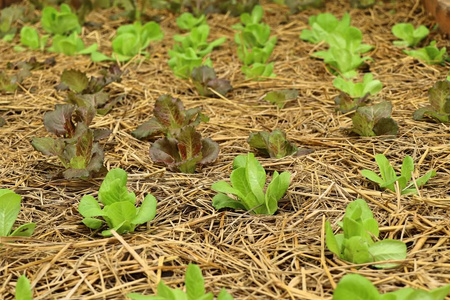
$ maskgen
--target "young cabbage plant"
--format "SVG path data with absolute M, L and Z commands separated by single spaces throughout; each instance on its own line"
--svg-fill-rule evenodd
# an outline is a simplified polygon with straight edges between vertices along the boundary
M 399 191 L 401 195 L 410 194 L 418 194 L 417 188 L 421 187 L 427 183 L 430 178 L 436 176 L 436 171 L 432 170 L 428 172 L 423 176 L 412 181 L 414 170 L 414 163 L 412 157 L 408 155 L 404 158 L 401 168 L 401 175 L 397 176 L 395 171 L 383 153 L 375 155 L 375 160 L 379 167 L 381 176 L 370 170 L 362 170 L 361 174 L 365 177 L 374 182 L 379 184 L 380 187 L 396 192 L 396 187 L 395 183 L 398 182 Z
M 444 65 L 446 60 L 448 60 L 446 47 L 444 47 L 440 49 L 436 46 L 436 41 L 432 41 L 429 46 L 416 50 L 403 50 L 404 52 L 410 56 L 423 61 L 428 64 L 437 64 Z
M 262 99 L 271 103 L 278 106 L 280 109 L 284 108 L 284 107 L 287 103 L 297 99 L 299 94 L 298 90 L 290 89 L 282 89 L 284 90 L 280 90 L 269 92 L 264 95 Z
M 356 300 L 360 299 L 371 300 L 409 300 L 413 299 L 432 300 L 444 300 L 450 291 L 450 284 L 428 291 L 421 289 L 415 289 L 407 287 L 396 291 L 383 294 L 380 294 L 372 282 L 363 276 L 358 274 L 347 274 L 339 281 L 333 294 L 333 300 Z
M 36 29 L 28 26 L 23 26 L 20 33 L 20 38 L 21 44 L 35 50 L 39 49 L 40 51 L 44 51 L 45 45 L 46 47 L 47 40 L 49 36 L 47 35 L 40 37 Z
M 161 280 L 157 287 L 157 296 L 146 296 L 135 293 L 130 293 L 125 296 L 133 300 L 213 300 L 214 296 L 212 292 L 206 293 L 204 280 L 200 268 L 194 264 L 189 264 L 186 271 L 185 280 L 185 286 L 186 292 L 178 289 L 173 289 L 169 287 Z M 217 300 L 233 300 L 233 297 L 223 288 L 218 295 Z
M 213 68 L 206 66 L 201 66 L 193 69 L 191 75 L 191 79 L 193 83 L 199 94 L 203 96 L 213 97 L 217 95 L 211 90 L 213 90 L 221 95 L 225 96 L 232 88 L 229 81 L 225 79 L 221 79 L 217 78 L 215 71 Z
M 219 153 L 219 145 L 209 138 L 202 139 L 201 134 L 195 130 L 194 126 L 185 126 L 180 129 L 179 132 L 172 137 L 168 137 L 160 138 L 151 145 L 150 150 L 150 157 L 155 162 L 165 164 L 172 171 L 186 173 L 194 173 L 196 169 L 197 165 L 205 165 L 213 163 L 216 160 Z
M 32 291 L 30 282 L 26 275 L 23 275 L 18 278 L 16 285 L 15 294 L 15 299 L 18 300 L 32 300 Z
M 197 107 L 186 110 L 180 99 L 171 97 L 170 95 L 162 95 L 156 100 L 153 112 L 154 117 L 142 124 L 135 130 L 131 133 L 135 138 L 141 139 L 154 136 L 161 133 L 169 137 L 174 137 L 183 128 L 187 126 L 195 127 L 201 122 L 208 122 L 209 118 L 201 113 L 202 109 L 201 107 Z
M 414 112 L 413 116 L 414 120 L 418 120 L 429 119 L 435 122 L 442 123 L 446 123 L 450 121 L 450 80 L 444 81 L 439 81 L 435 83 L 433 87 L 429 89 L 428 93 L 430 105 L 425 107 L 420 108 Z
M 358 199 L 348 204 L 344 217 L 343 222 L 338 224 L 344 232 L 343 234 L 334 234 L 329 221 L 325 223 L 326 239 L 326 244 L 327 248 L 341 259 L 356 264 L 372 263 L 375 268 L 388 268 L 397 267 L 399 263 L 388 263 L 378 264 L 375 262 L 391 260 L 402 260 L 406 258 L 407 246 L 401 241 L 390 239 L 380 240 L 374 243 L 373 238 L 378 239 L 379 235 L 379 226 L 366 202 L 362 199 Z
M 266 172 L 257 159 L 255 159 L 253 153 L 246 155 L 240 155 L 235 158 L 233 164 L 233 170 L 230 176 L 231 185 L 224 181 L 215 182 L 210 188 L 219 193 L 213 197 L 213 207 L 218 210 L 224 208 L 240 209 L 248 211 L 253 214 L 261 214 L 272 215 L 278 210 L 278 202 L 286 192 L 289 186 L 291 174 L 286 171 L 279 174 L 276 170 L 273 174 L 272 180 L 264 193 L 264 187 L 266 183 Z M 235 195 L 236 199 L 229 196 L 227 194 Z
M 206 16 L 203 14 L 201 15 L 197 18 L 190 13 L 186 12 L 182 14 L 176 19 L 176 23 L 179 28 L 183 30 L 187 30 L 189 31 L 195 28 L 206 24 Z
M 111 230 L 115 230 L 119 234 L 124 234 L 130 232 L 134 232 L 137 225 L 145 223 L 154 219 L 156 212 L 157 200 L 150 194 L 146 195 L 140 207 L 136 207 L 136 195 L 132 192 L 128 192 L 126 185 L 127 181 L 127 174 L 124 170 L 117 168 L 109 171 L 101 185 L 98 193 L 98 201 L 93 196 L 89 195 L 85 195 L 80 201 L 78 209 L 80 213 L 84 218 L 82 222 L 88 227 L 95 230 L 100 229 L 105 222 L 109 229 L 101 232 L 102 236 L 112 236 Z M 103 217 L 103 221 L 96 217 Z M 104 206 L 101 208 L 99 202 Z
M 411 23 L 398 23 L 392 27 L 392 33 L 402 41 L 394 41 L 393 44 L 400 47 L 414 47 L 429 34 L 429 29 L 422 25 L 415 29 Z
M 331 34 L 335 32 L 341 31 L 350 26 L 351 19 L 349 14 L 346 12 L 340 21 L 333 15 L 329 13 L 323 13 L 310 17 L 308 22 L 312 30 L 304 29 L 301 33 L 300 37 L 301 39 L 315 44 L 324 41 Z
M 352 131 L 361 136 L 368 136 L 393 135 L 397 135 L 398 131 L 398 125 L 396 121 L 391 118 L 392 106 L 390 102 L 384 101 L 377 104 L 370 106 L 358 107 L 355 113 L 352 117 L 352 121 L 353 125 Z
M 61 4 L 59 13 L 54 7 L 49 6 L 44 8 L 42 12 L 41 20 L 41 24 L 44 30 L 51 34 L 62 35 L 75 32 L 76 33 L 81 33 L 81 27 L 79 23 L 78 18 L 71 10 L 69 5 L 65 4 Z
M 61 35 L 57 35 L 52 38 L 52 46 L 48 48 L 48 51 L 53 52 L 60 53 L 64 54 L 68 56 L 81 55 L 86 55 L 91 54 L 97 50 L 98 45 L 95 43 L 90 46 L 86 48 L 84 43 L 82 39 L 78 36 L 76 32 L 74 32 L 68 36 Z
M 13 226 L 17 218 L 20 211 L 21 205 L 21 196 L 8 189 L 0 189 L 0 237 L 12 236 L 16 236 L 29 237 L 33 234 L 35 227 L 35 223 L 30 223 L 24 224 L 18 227 L 18 228 L 11 232 Z

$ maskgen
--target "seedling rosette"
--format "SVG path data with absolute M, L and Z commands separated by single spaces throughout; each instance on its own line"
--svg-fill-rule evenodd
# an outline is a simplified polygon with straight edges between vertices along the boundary
M 210 164 L 216 160 L 219 152 L 219 147 L 217 143 L 208 138 L 202 139 L 201 134 L 197 132 L 193 126 L 187 126 L 182 128 L 174 137 L 167 137 L 159 139 L 150 146 L 150 157 L 155 162 L 165 164 L 171 171 L 187 173 L 194 173 L 197 165 L 205 165 Z
M 419 60 L 421 60 L 428 64 L 436 64 L 445 65 L 445 61 L 448 60 L 447 52 L 447 48 L 445 47 L 444 47 L 440 49 L 436 46 L 436 41 L 432 41 L 429 45 L 423 48 L 415 50 L 403 50 L 405 53 Z
M 115 230 L 119 234 L 124 234 L 130 232 L 134 232 L 136 226 L 147 222 L 151 220 L 155 217 L 157 203 L 155 197 L 149 194 L 145 197 L 140 207 L 136 207 L 136 195 L 132 192 L 128 192 L 126 185 L 127 181 L 127 173 L 123 170 L 118 168 L 109 171 L 101 185 L 98 194 L 98 201 L 93 196 L 89 195 L 84 196 L 81 200 L 78 208 L 80 213 L 84 217 L 83 223 L 90 228 L 96 230 L 101 228 L 105 222 L 109 229 L 101 232 L 102 236 L 111 236 L 111 230 Z M 102 217 L 104 221 L 100 220 L 96 217 Z M 103 206 L 103 210 L 98 202 L 99 201 Z
M 356 133 L 361 136 L 369 136 L 392 135 L 396 135 L 398 132 L 398 126 L 396 121 L 391 118 L 392 106 L 390 102 L 384 101 L 375 105 L 362 107 L 357 108 L 356 112 L 352 118 L 353 128 L 352 130 Z
M 411 23 L 398 23 L 392 27 L 392 33 L 398 38 L 402 41 L 394 41 L 393 44 L 400 47 L 414 47 L 429 34 L 429 30 L 424 26 L 422 25 L 415 29 Z
M 201 66 L 193 69 L 191 75 L 191 79 L 199 94 L 203 96 L 214 96 L 217 95 L 210 90 L 211 89 L 224 96 L 224 95 L 233 88 L 228 80 L 222 79 L 217 78 L 215 71 L 213 68 L 206 66 Z
M 311 30 L 305 28 L 301 33 L 300 38 L 315 44 L 325 40 L 331 34 L 337 31 L 340 31 L 346 28 L 350 27 L 350 15 L 346 12 L 340 21 L 333 15 L 329 13 L 322 13 L 315 16 L 311 16 L 308 21 L 309 25 L 311 26 Z
M 414 120 L 418 120 L 429 119 L 435 122 L 442 123 L 446 123 L 450 121 L 450 80 L 440 81 L 436 82 L 432 88 L 428 92 L 430 105 L 419 109 L 414 112 L 413 116 Z

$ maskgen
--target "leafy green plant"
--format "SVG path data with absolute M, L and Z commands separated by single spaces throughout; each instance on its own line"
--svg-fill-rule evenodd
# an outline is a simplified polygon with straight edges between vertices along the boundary
M 376 288 L 368 279 L 361 275 L 357 274 L 347 274 L 339 281 L 333 294 L 333 300 L 355 300 L 359 299 L 374 300 L 409 300 L 413 299 L 432 300 L 444 300 L 450 291 L 450 284 L 428 291 L 421 289 L 403 288 L 396 291 L 383 294 L 380 294 Z
M 429 34 L 429 30 L 424 26 L 422 25 L 415 29 L 411 23 L 398 23 L 392 27 L 392 33 L 398 38 L 402 41 L 395 41 L 392 43 L 396 46 L 407 47 L 414 47 Z
M 57 35 L 53 37 L 52 42 L 52 46 L 48 48 L 48 51 L 64 54 L 68 56 L 81 55 L 85 55 L 94 53 L 97 49 L 98 45 L 95 43 L 88 47 L 86 47 L 82 39 L 78 36 L 76 32 L 74 32 L 68 36 L 61 35 Z
M 387 159 L 383 154 L 375 154 L 375 160 L 379 166 L 381 177 L 371 170 L 362 170 L 361 174 L 365 177 L 374 182 L 379 184 L 380 187 L 388 189 L 394 192 L 396 191 L 395 182 L 398 182 L 399 191 L 401 195 L 410 194 L 417 194 L 417 190 L 416 186 L 420 187 L 426 184 L 430 178 L 436 176 L 436 171 L 432 170 L 426 173 L 425 175 L 410 182 L 412 178 L 414 170 L 414 163 L 412 157 L 408 155 L 404 158 L 401 168 L 401 176 L 397 176 L 395 171 Z
M 290 89 L 282 89 L 284 90 L 280 90 L 269 92 L 263 97 L 264 100 L 276 105 L 281 109 L 285 106 L 287 102 L 289 102 L 298 98 L 298 90 Z
M 440 81 L 436 82 L 432 88 L 430 88 L 428 92 L 430 105 L 425 107 L 420 108 L 414 112 L 413 116 L 414 120 L 422 120 L 426 118 L 432 120 L 436 122 L 443 123 L 449 122 L 450 118 L 450 80 Z
M 229 81 L 225 79 L 221 79 L 217 78 L 215 71 L 213 68 L 206 66 L 201 66 L 193 69 L 191 75 L 191 79 L 195 87 L 200 95 L 205 96 L 213 96 L 217 95 L 210 90 L 213 90 L 222 95 L 226 95 L 226 93 L 232 89 Z
M 133 300 L 205 300 L 214 300 L 214 295 L 210 292 L 205 294 L 204 279 L 200 269 L 197 265 L 193 264 L 189 264 L 187 268 L 186 273 L 185 280 L 186 292 L 178 289 L 172 289 L 167 286 L 163 281 L 160 281 L 157 288 L 157 296 L 146 296 L 135 293 L 127 294 L 127 297 Z M 223 288 L 218 295 L 217 300 L 233 300 L 233 297 Z
M 197 18 L 190 13 L 186 12 L 182 14 L 176 19 L 176 23 L 179 28 L 183 30 L 192 30 L 192 29 L 206 24 L 206 17 L 205 15 L 201 15 Z
M 85 195 L 81 200 L 78 208 L 80 213 L 84 217 L 83 223 L 90 228 L 96 230 L 102 227 L 105 221 L 109 229 L 101 232 L 102 236 L 111 236 L 111 230 L 115 230 L 118 234 L 122 234 L 130 232 L 134 232 L 136 226 L 147 222 L 155 218 L 157 202 L 154 196 L 150 194 L 146 195 L 140 207 L 136 207 L 136 195 L 132 192 L 128 192 L 126 185 L 127 181 L 127 174 L 124 170 L 117 168 L 109 171 L 101 185 L 98 194 L 98 201 L 103 204 L 103 209 L 94 197 L 90 195 Z M 101 217 L 105 220 L 103 221 L 95 217 Z
M 276 129 L 274 131 L 270 132 L 263 131 L 255 133 L 251 133 L 247 141 L 251 147 L 256 149 L 259 154 L 265 157 L 276 158 L 280 158 L 288 156 L 297 154 L 300 149 L 286 139 L 286 134 L 282 130 Z M 304 152 L 302 148 L 301 150 L 302 154 Z
M 30 282 L 26 276 L 27 275 L 23 275 L 18 278 L 15 291 L 15 299 L 18 300 L 32 300 L 32 291 Z
M 350 0 L 350 4 L 352 6 L 350 7 L 363 9 L 371 7 L 377 2 L 374 0 Z
M 362 107 L 358 107 L 355 113 L 352 118 L 353 127 L 352 131 L 356 133 L 361 136 L 369 136 L 392 135 L 396 135 L 398 132 L 398 125 L 396 121 L 391 118 L 392 106 L 390 102 L 384 101 L 374 105 Z
M 98 142 L 99 139 L 109 136 L 109 130 L 93 129 L 88 127 L 94 118 L 96 111 L 94 106 L 89 101 L 80 106 L 76 106 L 71 104 L 59 104 L 55 105 L 55 110 L 44 114 L 44 125 L 48 132 L 55 134 L 59 138 L 55 139 L 50 137 L 35 137 L 32 141 L 32 146 L 38 151 L 45 155 L 57 156 L 62 164 L 66 169 L 63 174 L 66 179 L 74 178 L 87 177 L 96 172 L 100 171 L 103 166 L 103 151 Z
M 244 66 L 242 67 L 242 71 L 245 75 L 246 79 L 257 80 L 264 80 L 267 78 L 272 78 L 277 76 L 273 72 L 274 64 L 273 62 L 268 64 L 258 63 L 254 63 L 253 65 L 249 66 Z
M 17 31 L 15 24 L 19 19 L 25 21 L 25 11 L 24 7 L 14 6 L 9 6 L 1 9 L 0 16 L 0 38 L 4 41 L 12 41 Z
M 11 231 L 20 211 L 21 205 L 21 196 L 8 189 L 0 189 L 0 236 L 21 236 L 28 237 L 32 235 L 34 231 L 35 227 L 35 223 L 30 223 L 24 224 L 20 226 L 12 232 Z
M 210 188 L 220 193 L 213 197 L 213 206 L 218 210 L 224 208 L 229 208 L 246 210 L 253 214 L 261 214 L 272 215 L 278 210 L 278 202 L 286 192 L 289 186 L 291 174 L 286 171 L 279 174 L 276 170 L 273 174 L 272 180 L 264 193 L 264 188 L 266 181 L 266 172 L 259 162 L 254 157 L 253 152 L 246 155 L 239 155 L 234 159 L 233 166 L 233 170 L 230 176 L 231 185 L 224 181 L 215 182 Z M 227 193 L 236 196 L 237 198 L 228 197 Z
M 350 27 L 350 23 L 351 19 L 349 14 L 346 12 L 340 21 L 333 15 L 329 13 L 323 13 L 316 15 L 309 18 L 308 22 L 312 30 L 306 29 L 302 30 L 300 37 L 303 41 L 304 40 L 308 41 L 312 43 L 318 43 L 325 40 L 331 34 L 337 31 L 340 31 L 346 28 Z
M 197 107 L 186 110 L 183 105 L 180 99 L 171 97 L 170 95 L 162 95 L 156 100 L 153 112 L 154 117 L 142 124 L 135 130 L 131 133 L 133 136 L 140 139 L 150 137 L 162 133 L 170 137 L 172 137 L 178 133 L 179 133 L 180 129 L 187 126 L 196 126 L 201 122 L 208 122 L 209 118 L 201 113 L 202 107 Z
M 28 26 L 23 26 L 20 33 L 20 38 L 21 44 L 30 48 L 34 50 L 38 49 L 42 51 L 44 50 L 48 37 L 48 35 L 43 35 L 45 36 L 40 37 L 36 29 L 33 28 Z
M 447 52 L 446 47 L 444 47 L 440 49 L 436 46 L 436 41 L 432 41 L 429 46 L 416 50 L 403 50 L 405 53 L 419 60 L 421 60 L 428 64 L 441 64 L 443 65 L 447 59 Z
M 347 49 L 351 53 L 365 53 L 372 49 L 373 46 L 362 43 L 362 34 L 359 28 L 349 26 L 351 27 L 346 27 L 338 31 L 335 31 L 331 34 L 326 37 L 326 41 L 329 45 L 331 47 L 343 49 Z
M 205 165 L 210 164 L 216 160 L 219 152 L 219 145 L 209 138 L 202 139 L 201 134 L 195 130 L 194 126 L 185 126 L 180 129 L 179 132 L 172 137 L 168 137 L 160 138 L 151 145 L 150 150 L 150 157 L 155 162 L 165 164 L 172 171 L 186 173 L 194 173 L 197 165 Z
M 379 229 L 377 221 L 373 217 L 373 215 L 367 203 L 362 199 L 358 199 L 348 204 L 344 217 L 343 222 L 337 224 L 344 230 L 343 234 L 334 234 L 329 221 L 325 224 L 327 248 L 341 259 L 355 264 L 372 263 L 375 268 L 391 268 L 399 265 L 396 263 L 390 263 L 376 264 L 376 262 L 390 260 L 401 260 L 406 258 L 407 247 L 402 241 L 387 239 L 374 242 L 373 238 L 378 239 L 379 235 Z
M 280 0 L 277 2 L 282 2 L 290 8 L 292 14 L 293 13 L 297 13 L 297 12 L 309 9 L 316 8 L 323 8 L 325 4 L 325 0 Z M 278 1 L 273 1 L 276 2 Z
M 42 12 L 41 23 L 43 29 L 48 32 L 52 34 L 61 35 L 74 32 L 81 33 L 81 27 L 79 23 L 78 18 L 71 10 L 69 5 L 65 4 L 61 4 L 59 13 L 54 7 L 49 6 L 45 7 Z

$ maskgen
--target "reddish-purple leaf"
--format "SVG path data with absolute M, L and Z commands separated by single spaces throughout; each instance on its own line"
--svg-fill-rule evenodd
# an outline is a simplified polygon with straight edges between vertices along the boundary
M 209 138 L 206 138 L 202 140 L 202 148 L 201 150 L 202 154 L 202 158 L 199 162 L 199 164 L 205 165 L 213 162 L 217 159 L 219 152 L 219 147 L 218 143 L 215 142 Z
M 72 137 L 75 130 L 75 126 L 72 120 L 72 114 L 75 108 L 72 104 L 57 104 L 54 111 L 48 112 L 44 114 L 44 125 L 47 130 L 48 131 L 58 136 L 68 137 Z

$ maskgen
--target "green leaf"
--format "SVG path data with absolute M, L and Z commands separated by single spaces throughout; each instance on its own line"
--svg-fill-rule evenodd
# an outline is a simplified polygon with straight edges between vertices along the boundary
M 401 168 L 401 177 L 398 179 L 399 183 L 399 187 L 402 192 L 405 188 L 406 188 L 407 184 L 410 180 L 414 171 L 414 164 L 413 160 L 411 156 L 407 155 L 404 159 Z
M 102 220 L 88 217 L 82 220 L 83 224 L 84 224 L 88 227 L 95 230 L 99 229 L 103 224 L 104 222 Z
M 425 63 L 430 64 L 444 64 L 445 61 L 447 57 L 446 51 L 447 51 L 446 47 L 444 47 L 440 49 L 435 46 L 436 45 L 436 41 L 432 41 L 429 46 L 416 50 L 403 50 L 405 53 L 419 60 L 423 60 Z
M 287 102 L 297 99 L 298 95 L 298 90 L 290 89 L 283 89 L 285 90 L 274 91 L 270 92 L 265 95 L 263 99 L 273 104 L 277 105 L 280 109 L 284 107 Z
M 344 240 L 343 244 L 344 246 L 343 256 L 342 258 L 347 261 L 357 264 L 373 262 L 373 258 L 369 252 L 369 243 L 366 238 L 359 236 L 352 236 L 349 238 Z M 345 222 L 344 227 L 345 229 Z
M 81 200 L 78 209 L 81 215 L 86 218 L 100 216 L 104 216 L 104 214 L 99 204 L 95 198 L 93 196 L 89 195 L 85 195 Z
M 28 26 L 23 26 L 20 33 L 20 38 L 21 44 L 22 44 L 34 50 L 40 48 L 40 40 L 39 35 L 36 29 L 33 28 Z
M 278 207 L 278 202 L 283 196 L 286 192 L 289 186 L 291 174 L 286 171 L 278 175 L 278 171 L 275 171 L 272 180 L 268 186 L 266 191 L 265 198 L 265 202 L 267 210 L 267 214 L 273 215 L 277 211 Z
M 370 170 L 361 170 L 361 175 L 362 175 L 368 179 L 376 183 L 381 184 L 384 182 L 382 178 L 380 177 L 374 172 Z
M 138 210 L 137 214 L 131 221 L 132 224 L 142 224 L 154 219 L 154 218 L 156 214 L 156 209 L 157 203 L 156 199 L 153 195 L 149 194 L 145 197 L 145 198 Z
M 17 281 L 15 299 L 18 300 L 32 300 L 32 293 L 30 281 L 28 279 L 25 275 L 23 275 L 19 277 Z
M 247 164 L 245 170 L 246 179 L 252 192 L 256 197 L 259 203 L 264 203 L 264 194 L 263 189 L 265 184 L 266 178 L 266 174 L 264 168 L 260 164 L 254 157 L 253 153 L 248 153 Z
M 201 297 L 205 294 L 204 281 L 200 268 L 197 265 L 193 264 L 189 264 L 186 271 L 185 279 L 186 291 L 188 299 L 193 300 L 197 299 Z
M 376 242 L 369 247 L 369 252 L 372 256 L 374 262 L 380 261 L 395 260 L 402 260 L 406 258 L 407 247 L 402 241 L 387 239 Z M 373 264 L 377 268 L 390 268 L 398 266 L 398 263 L 387 263 L 383 264 Z
M 382 154 L 379 154 L 375 155 L 375 160 L 379 166 L 380 172 L 384 182 L 385 183 L 395 182 L 397 180 L 397 176 L 394 169 L 390 164 L 386 157 Z M 395 188 L 393 183 L 385 187 L 395 192 Z
M 222 288 L 217 298 L 217 300 L 233 300 L 234 298 L 223 288 Z
M 55 8 L 48 6 L 43 9 L 42 14 L 41 20 L 41 24 L 44 30 L 50 33 L 62 35 L 71 32 L 81 33 L 81 27 L 79 23 L 78 18 L 75 14 L 72 13 L 70 7 L 66 4 L 61 4 L 59 13 Z
M 21 196 L 16 194 L 13 192 L 6 189 L 0 189 L 0 236 L 9 236 L 13 225 L 16 220 L 20 210 Z
M 430 178 L 436 176 L 436 171 L 432 170 L 428 172 L 423 176 L 417 179 L 416 178 L 416 183 L 418 187 L 420 187 L 426 184 Z
M 428 292 L 431 294 L 434 300 L 443 300 L 450 292 L 450 284 L 448 284 L 439 288 L 434 289 Z
M 379 300 L 380 296 L 377 290 L 374 286 L 369 280 L 362 276 L 357 274 L 347 274 L 340 280 L 333 294 L 333 300 Z
M 232 187 L 226 182 L 224 181 L 220 181 L 215 183 L 211 186 L 211 189 L 217 192 L 219 192 L 227 194 L 232 194 L 244 199 L 244 195 L 248 193 L 247 189 L 237 185 Z M 236 182 L 245 182 L 245 177 L 241 175 L 246 175 L 244 174 L 239 174 L 237 177 Z
M 26 224 L 20 225 L 19 227 L 10 234 L 10 236 L 14 236 L 29 237 L 32 235 L 35 229 L 36 224 L 34 223 L 28 223 Z
M 416 30 L 411 23 L 398 23 L 392 27 L 392 33 L 398 38 L 403 41 L 394 41 L 394 45 L 398 46 L 409 47 L 415 47 L 423 39 L 429 34 L 429 30 L 425 26 L 421 25 Z
M 127 174 L 123 169 L 117 168 L 109 171 L 100 187 L 98 197 L 100 202 L 105 205 L 109 205 L 116 202 L 127 201 L 133 204 L 133 207 L 136 200 L 135 195 L 133 192 L 128 193 L 126 185 L 127 179 Z
M 133 204 L 128 201 L 123 201 L 119 202 L 115 202 L 104 207 L 104 211 L 105 215 L 110 219 L 111 223 L 110 227 L 116 227 L 120 226 L 124 222 L 130 222 L 135 218 L 136 214 L 136 208 Z
M 326 241 L 326 245 L 329 250 L 339 257 L 341 256 L 341 249 L 337 241 L 329 221 L 326 221 L 325 225 Z
M 213 207 L 217 210 L 219 210 L 223 208 L 227 208 L 238 209 L 247 210 L 247 209 L 241 202 L 241 201 L 231 198 L 222 193 L 219 193 L 213 197 L 213 201 L 212 203 Z
M 192 30 L 192 29 L 201 25 L 206 24 L 206 17 L 205 15 L 201 15 L 197 18 L 192 15 L 191 13 L 186 12 L 182 14 L 176 19 L 176 23 L 179 28 L 185 30 Z

